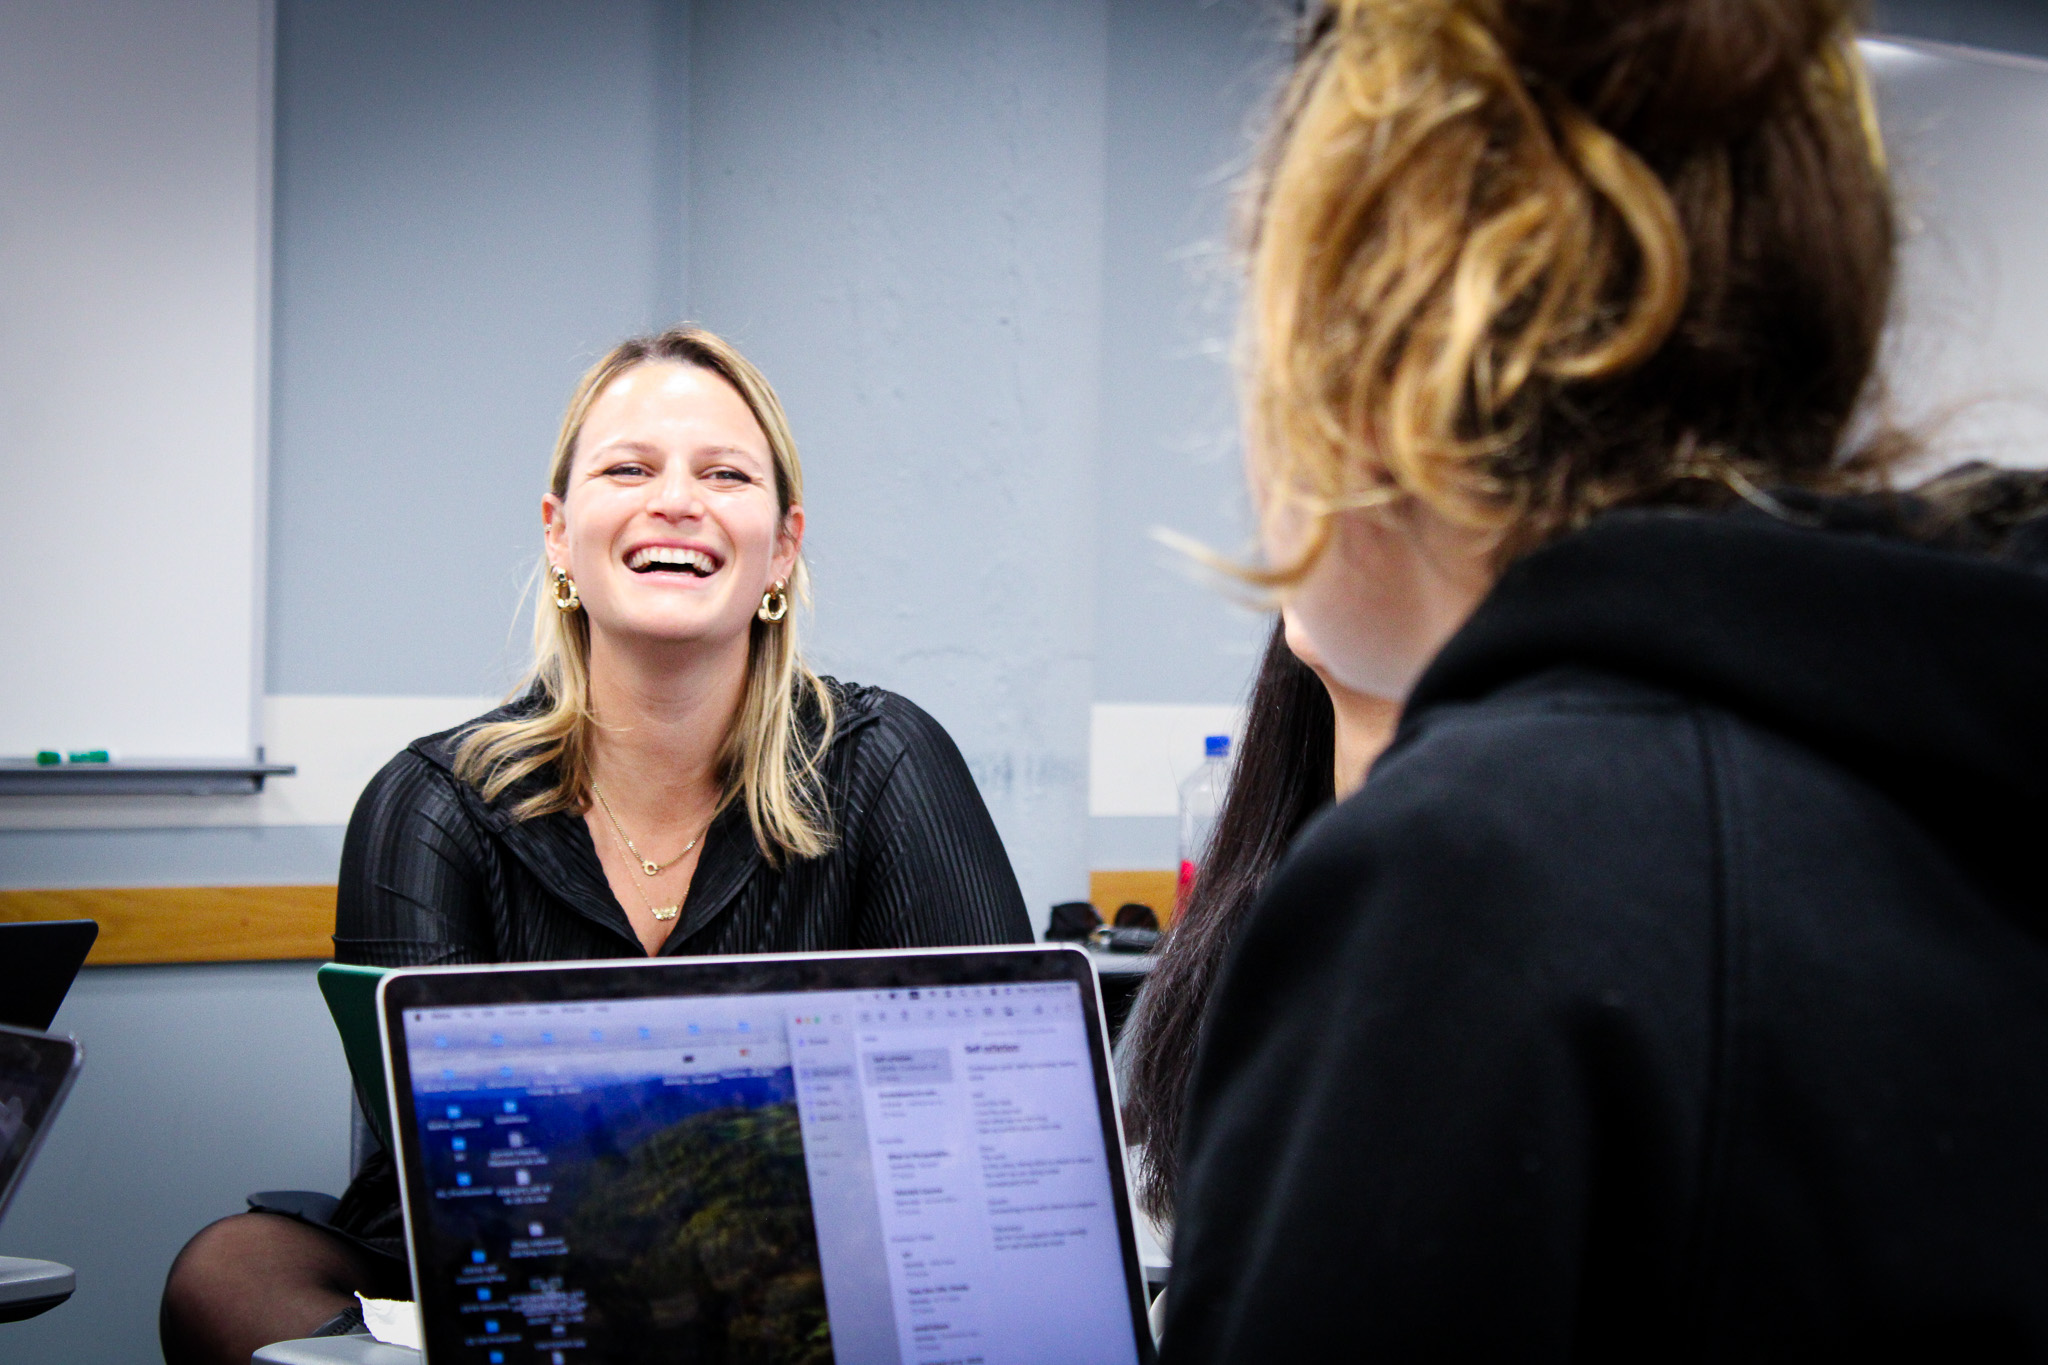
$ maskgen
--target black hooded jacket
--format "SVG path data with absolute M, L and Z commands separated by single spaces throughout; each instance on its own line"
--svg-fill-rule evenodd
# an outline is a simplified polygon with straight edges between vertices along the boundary
M 2048 872 L 2037 844 L 2048 818 L 2048 574 L 2015 560 L 1939 549 L 1852 527 L 1819 528 L 1744 514 L 1619 513 L 1516 563 L 1428 670 L 1367 786 L 1305 830 L 1256 906 L 1212 1004 L 1193 1086 L 1164 1360 L 1173 1365 L 1324 1358 L 1477 1360 L 2048 1359 Z

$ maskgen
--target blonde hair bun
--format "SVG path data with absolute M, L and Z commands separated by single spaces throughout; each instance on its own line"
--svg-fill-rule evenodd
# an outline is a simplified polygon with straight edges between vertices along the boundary
M 1269 506 L 1305 509 L 1314 528 L 1298 561 L 1247 574 L 1271 585 L 1296 581 L 1319 556 L 1334 515 L 1410 501 L 1493 537 L 1503 559 L 1536 546 L 1615 506 L 1720 500 L 1760 485 L 1871 486 L 1904 444 L 1886 438 L 1850 453 L 1841 440 L 1869 384 L 1892 285 L 1893 222 L 1889 186 L 1846 0 L 1335 0 L 1311 22 L 1246 199 L 1249 284 L 1243 348 L 1247 417 Z

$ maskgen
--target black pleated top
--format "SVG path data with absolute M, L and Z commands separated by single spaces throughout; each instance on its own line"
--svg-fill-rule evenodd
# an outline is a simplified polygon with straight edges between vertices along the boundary
M 1022 897 L 999 837 L 957 748 L 941 726 L 911 702 L 886 690 L 829 682 L 839 711 L 835 736 L 821 766 L 834 847 L 818 858 L 769 863 L 755 842 L 743 805 L 733 802 L 711 824 L 686 898 L 662 956 L 1023 942 L 1033 937 Z M 371 781 L 354 810 L 342 856 L 335 941 L 337 961 L 389 967 L 450 964 L 641 957 L 644 951 L 608 885 L 584 818 L 568 811 L 517 821 L 508 808 L 550 778 L 538 774 L 491 803 L 452 773 L 455 741 L 474 722 L 412 743 Z M 515 714 L 509 706 L 480 719 L 495 720 Z
M 1032 928 L 1006 852 L 958 749 L 941 725 L 907 699 L 881 689 L 828 680 L 838 711 L 834 738 L 820 765 L 833 846 L 819 858 L 770 861 L 759 851 L 742 803 L 731 803 L 710 825 L 681 914 L 660 952 L 666 956 L 1029 942 Z M 569 811 L 516 821 L 508 809 L 551 778 L 537 773 L 490 803 L 452 773 L 455 742 L 471 725 L 516 715 L 518 702 L 454 729 L 415 741 L 373 777 L 355 807 L 343 847 L 334 943 L 339 962 L 390 967 L 644 957 L 644 950 L 610 889 L 584 819 Z M 401 1255 L 395 1176 L 382 1153 L 365 1165 L 336 1216 L 337 1227 L 376 1249 Z

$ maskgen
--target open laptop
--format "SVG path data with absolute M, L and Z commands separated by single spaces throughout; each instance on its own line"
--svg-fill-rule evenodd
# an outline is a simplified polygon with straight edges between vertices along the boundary
M 1021 947 L 399 971 L 378 992 L 413 1277 L 432 1365 L 746 1359 L 869 1365 L 1149 1363 L 1153 1358 L 1097 988 L 1086 953 L 1074 948 Z
M 73 1039 L 0 1025 L 0 1219 L 6 1210 L 72 1085 L 82 1064 L 82 1051 Z M 0 1256 L 0 1324 L 30 1318 L 67 1300 L 75 1289 L 75 1275 L 69 1267 L 57 1263 Z
M 0 1025 L 39 1031 L 48 1029 L 97 937 L 98 923 L 87 919 L 0 923 Z
M 4 1215 L 12 1197 L 70 1089 L 82 1064 L 82 1048 L 72 1039 L 19 1028 L 0 1026 L 0 1217 Z

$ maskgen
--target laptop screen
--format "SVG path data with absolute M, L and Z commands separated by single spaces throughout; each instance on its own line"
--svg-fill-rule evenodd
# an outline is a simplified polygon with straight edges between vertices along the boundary
M 4 1211 L 77 1074 L 83 1055 L 73 1039 L 0 1025 L 0 1215 Z
M 619 1360 L 871 1362 L 1137 1361 L 1120 1170 L 1112 1170 L 1090 1024 L 1095 999 L 1073 979 L 436 1005 L 398 1009 L 412 1105 L 408 1178 L 417 1276 L 431 1360 L 559 1364 Z

